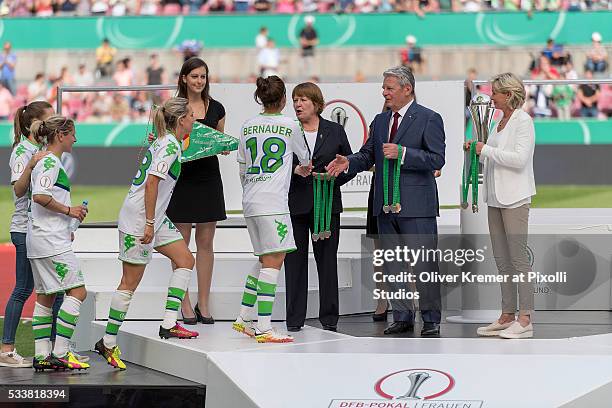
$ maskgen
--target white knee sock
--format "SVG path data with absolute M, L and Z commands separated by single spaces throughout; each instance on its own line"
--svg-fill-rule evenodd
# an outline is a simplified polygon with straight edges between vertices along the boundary
M 76 298 L 71 296 L 65 296 L 63 302 L 59 311 L 56 326 L 57 334 L 53 354 L 59 357 L 65 356 L 68 351 L 69 343 L 73 335 L 78 319 L 82 302 Z
M 172 274 L 169 285 L 164 317 L 163 321 L 161 325 L 164 329 L 169 329 L 175 326 L 178 316 L 178 311 L 186 292 L 186 290 L 190 280 L 192 271 L 190 269 L 182 268 L 177 268 Z
M 259 278 L 261 267 L 261 263 L 257 262 L 258 263 L 254 264 L 248 276 L 247 276 L 240 309 L 240 317 L 245 321 L 251 321 L 253 318 L 253 312 L 254 306 L 257 300 L 257 283 Z
M 258 279 L 257 290 L 258 318 L 257 327 L 259 331 L 263 332 L 271 329 L 271 318 L 278 277 L 280 270 L 269 268 L 262 268 Z
M 52 309 L 44 306 L 36 302 L 34 308 L 32 324 L 35 342 L 35 356 L 42 358 L 47 357 L 51 351 L 51 343 L 50 339 L 51 335 L 53 318 L 52 313 Z
M 105 347 L 112 349 L 116 344 L 116 340 L 118 332 L 127 312 L 134 292 L 127 290 L 116 290 L 112 298 L 111 302 L 106 330 L 103 340 Z

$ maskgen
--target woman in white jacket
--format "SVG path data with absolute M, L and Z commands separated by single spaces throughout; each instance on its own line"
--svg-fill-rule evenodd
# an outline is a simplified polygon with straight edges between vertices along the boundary
M 535 133 L 532 119 L 521 107 L 525 101 L 525 89 L 521 80 L 511 72 L 495 76 L 491 81 L 492 87 L 492 99 L 496 108 L 503 112 L 503 116 L 489 137 L 487 143 L 478 142 L 476 150 L 484 164 L 484 197 L 488 207 L 488 221 L 494 257 L 500 274 L 506 276 L 506 282 L 501 283 L 502 301 L 502 314 L 498 320 L 485 327 L 479 328 L 477 332 L 482 336 L 499 336 L 503 338 L 528 338 L 533 336 L 533 327 L 531 322 L 534 306 L 534 284 L 529 282 L 513 283 L 513 277 L 522 273 L 526 276 L 531 271 L 527 250 L 528 221 L 531 198 L 536 192 L 533 168 L 533 159 L 535 143 Z M 519 318 L 515 318 L 518 291 Z

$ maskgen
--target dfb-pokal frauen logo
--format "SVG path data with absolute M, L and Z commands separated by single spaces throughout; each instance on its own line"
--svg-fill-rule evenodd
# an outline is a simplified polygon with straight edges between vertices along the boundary
M 477 400 L 453 399 L 449 393 L 454 390 L 456 383 L 455 378 L 449 373 L 440 370 L 428 368 L 411 368 L 389 373 L 375 381 L 373 390 L 377 398 L 367 398 L 333 399 L 328 408 L 444 408 L 451 407 L 474 408 L 481 408 L 483 401 Z

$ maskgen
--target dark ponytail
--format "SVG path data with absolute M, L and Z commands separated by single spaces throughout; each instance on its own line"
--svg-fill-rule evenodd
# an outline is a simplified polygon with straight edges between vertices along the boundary
M 20 143 L 22 134 L 21 128 L 21 124 L 23 121 L 23 115 L 26 109 L 26 106 L 20 106 L 16 111 L 14 117 L 14 134 L 13 147 Z
M 282 100 L 286 93 L 285 83 L 277 76 L 273 75 L 266 78 L 261 77 L 257 78 L 256 83 L 257 88 L 254 94 L 254 98 L 257 103 L 262 105 L 268 109 L 277 109 L 281 107 Z
M 52 105 L 45 101 L 35 101 L 27 105 L 25 105 L 17 109 L 14 118 L 14 134 L 13 147 L 17 145 L 20 141 L 22 136 L 28 137 L 30 134 L 30 127 L 35 119 L 39 119 L 40 120 L 48 109 L 52 109 Z

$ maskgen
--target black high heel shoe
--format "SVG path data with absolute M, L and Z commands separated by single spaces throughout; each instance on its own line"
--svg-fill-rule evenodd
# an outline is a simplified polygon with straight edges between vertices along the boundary
M 198 321 L 203 324 L 214 324 L 215 322 L 214 318 L 212 316 L 208 317 L 202 315 L 199 308 L 198 304 L 197 303 L 194 309 L 194 310 L 196 317 L 197 321 Z
M 183 323 L 186 325 L 196 325 L 198 321 L 197 315 L 193 317 L 190 318 L 186 317 L 183 314 Z M 181 313 L 182 315 L 182 310 Z
M 389 308 L 387 304 L 387 307 L 384 312 L 379 314 L 375 313 L 372 314 L 372 317 L 373 321 L 378 322 L 387 321 L 388 319 L 388 314 Z

